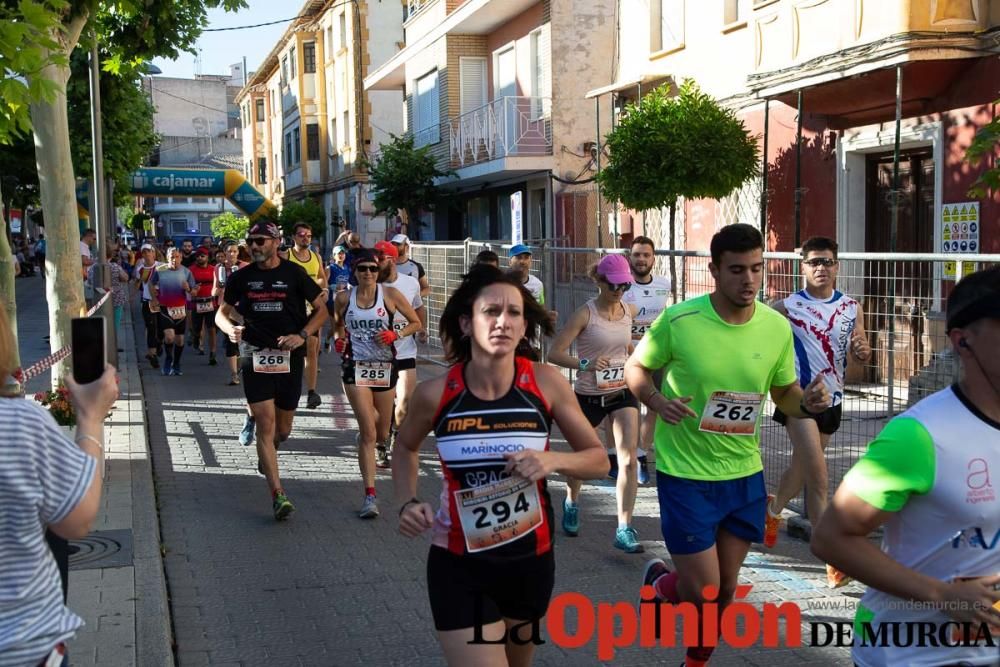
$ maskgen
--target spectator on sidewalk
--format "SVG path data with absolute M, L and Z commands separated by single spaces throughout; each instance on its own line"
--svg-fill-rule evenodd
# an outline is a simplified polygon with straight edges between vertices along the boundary
M 114 369 L 109 365 L 100 380 L 80 386 L 70 378 L 65 378 L 77 418 L 75 443 L 67 438 L 46 410 L 34 402 L 18 398 L 0 398 L 0 483 L 0 565 L 0 667 L 65 663 L 65 643 L 81 626 L 83 621 L 65 606 L 58 567 L 45 539 L 46 526 L 63 539 L 80 539 L 88 533 L 100 506 L 103 470 L 103 422 L 118 395 Z M 4 310 L 0 307 L 0 384 L 13 372 L 14 338 Z
M 128 287 L 129 279 L 129 274 L 116 250 L 109 248 L 106 255 L 110 267 L 111 277 L 112 295 L 111 299 L 114 310 L 114 324 L 116 335 L 120 337 L 120 326 L 124 310 L 129 301 Z M 99 282 L 96 273 L 97 264 L 93 264 L 88 269 L 87 281 L 96 286 Z M 103 296 L 102 292 L 99 296 Z
M 80 248 L 83 272 L 85 297 L 88 308 L 92 306 L 95 298 L 94 296 L 93 283 L 87 279 L 89 266 L 95 264 L 95 260 L 91 248 L 96 242 L 96 231 L 92 229 L 87 229 L 81 235 Z

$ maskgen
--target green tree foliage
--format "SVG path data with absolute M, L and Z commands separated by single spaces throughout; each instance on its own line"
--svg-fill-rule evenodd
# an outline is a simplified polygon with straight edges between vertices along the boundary
M 28 205 L 38 205 L 40 201 L 38 176 L 35 160 L 35 152 L 32 133 L 28 133 L 22 136 L 11 137 L 8 145 L 0 144 L 0 180 L 4 202 L 9 208 L 25 209 Z
M 236 240 L 245 238 L 249 229 L 250 222 L 248 218 L 244 216 L 239 216 L 230 211 L 226 211 L 211 220 L 210 225 L 213 236 L 217 239 L 227 239 Z
M 455 175 L 452 170 L 443 171 L 438 168 L 435 157 L 431 155 L 429 146 L 415 148 L 412 135 L 392 136 L 391 143 L 380 145 L 380 153 L 376 159 L 364 158 L 369 173 L 370 187 L 375 193 L 374 203 L 375 215 L 385 214 L 393 215 L 400 211 L 405 212 L 411 238 L 420 239 L 419 213 L 424 210 L 430 211 L 445 203 L 445 196 L 435 184 L 436 179 Z
M 132 67 L 121 67 L 117 75 L 103 70 L 100 77 L 103 151 L 105 176 L 114 180 L 116 203 L 125 203 L 130 199 L 131 175 L 152 152 L 159 140 L 153 129 L 154 108 L 140 87 L 139 71 Z M 78 49 L 71 57 L 71 76 L 67 86 L 72 157 L 74 172 L 77 177 L 90 178 L 93 169 L 91 119 L 89 92 L 89 65 L 87 55 Z
M 965 158 L 972 167 L 977 167 L 983 159 L 993 155 L 993 167 L 985 168 L 969 190 L 968 195 L 973 198 L 985 198 L 992 192 L 1000 192 L 1000 162 L 996 157 L 1000 149 L 1000 118 L 995 118 L 978 131 L 971 145 L 967 150 Z M 993 105 L 1000 105 L 999 99 Z
M 143 210 L 138 212 L 133 212 L 126 218 L 124 218 L 126 226 L 138 236 L 141 236 L 148 229 L 152 227 L 153 218 Z
M 606 136 L 609 164 L 596 176 L 606 198 L 619 201 L 627 207 L 642 211 L 669 207 L 669 235 L 673 249 L 677 198 L 723 198 L 760 172 L 759 155 L 756 138 L 751 137 L 733 110 L 722 107 L 691 80 L 685 80 L 674 96 L 668 86 L 661 86 L 627 107 L 619 124 Z M 674 261 L 671 256 L 670 269 L 675 300 L 677 281 Z
M 309 198 L 298 201 L 288 202 L 284 204 L 278 217 L 278 222 L 285 235 L 292 235 L 295 224 L 303 222 L 309 225 L 312 229 L 314 238 L 320 238 L 326 231 L 326 218 L 324 208 L 316 200 Z

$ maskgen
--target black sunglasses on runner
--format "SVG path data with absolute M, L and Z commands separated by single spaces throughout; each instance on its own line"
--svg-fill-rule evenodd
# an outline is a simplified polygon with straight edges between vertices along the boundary
M 815 258 L 803 261 L 805 264 L 814 267 L 822 266 L 827 267 L 831 267 L 837 264 L 837 260 L 829 258 Z
M 263 246 L 268 239 L 267 237 L 255 237 L 249 238 L 247 240 L 248 245 L 259 245 Z
M 632 284 L 630 283 L 622 283 L 618 284 L 605 281 L 609 289 L 613 291 L 618 291 L 627 292 L 631 288 Z
M 355 267 L 355 272 L 363 272 L 378 273 L 380 269 L 377 265 L 363 264 Z

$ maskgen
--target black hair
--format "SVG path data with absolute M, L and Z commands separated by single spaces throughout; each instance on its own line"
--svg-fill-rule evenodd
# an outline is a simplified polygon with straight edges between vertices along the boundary
M 374 263 L 378 266 L 379 262 L 377 253 L 373 250 L 368 248 L 360 248 L 353 251 L 351 257 L 351 271 L 353 272 L 358 264 L 363 263 Z
M 647 245 L 655 250 L 656 247 L 654 243 L 650 238 L 646 236 L 641 235 L 633 238 L 633 239 L 630 245 L 630 248 L 638 244 Z
M 499 257 L 497 253 L 491 250 L 482 250 L 477 255 L 475 259 L 475 263 L 494 263 L 499 265 Z
M 759 249 L 764 250 L 763 237 L 758 229 L 752 225 L 740 223 L 723 226 L 712 238 L 710 248 L 712 262 L 716 267 L 720 267 L 722 254 L 726 252 L 743 253 Z
M 539 334 L 550 336 L 555 332 L 546 311 L 523 285 L 518 274 L 503 270 L 488 264 L 474 264 L 462 278 L 462 282 L 449 299 L 440 317 L 439 333 L 444 345 L 447 360 L 453 363 L 468 362 L 471 358 L 471 339 L 463 334 L 461 327 L 461 316 L 472 318 L 473 312 L 473 304 L 484 289 L 495 284 L 506 284 L 517 288 L 522 295 L 524 307 L 523 311 L 526 324 L 525 338 L 529 345 L 538 339 Z M 519 343 L 519 350 L 524 346 Z
M 1000 317 L 1000 266 L 995 266 L 972 273 L 960 280 L 948 297 L 946 311 L 946 330 L 967 327 L 979 319 Z
M 806 258 L 810 252 L 816 252 L 831 251 L 835 260 L 838 255 L 838 244 L 834 239 L 822 236 L 812 236 L 803 243 L 801 250 L 802 257 Z

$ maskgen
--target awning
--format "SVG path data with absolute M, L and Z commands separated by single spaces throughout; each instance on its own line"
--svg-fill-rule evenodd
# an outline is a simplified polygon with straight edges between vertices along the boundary
M 601 96 L 610 93 L 622 93 L 633 89 L 640 90 L 650 90 L 664 83 L 673 82 L 673 76 L 669 74 L 645 74 L 640 77 L 629 80 L 616 82 L 603 87 L 597 88 L 586 93 L 585 98 L 589 99 Z

